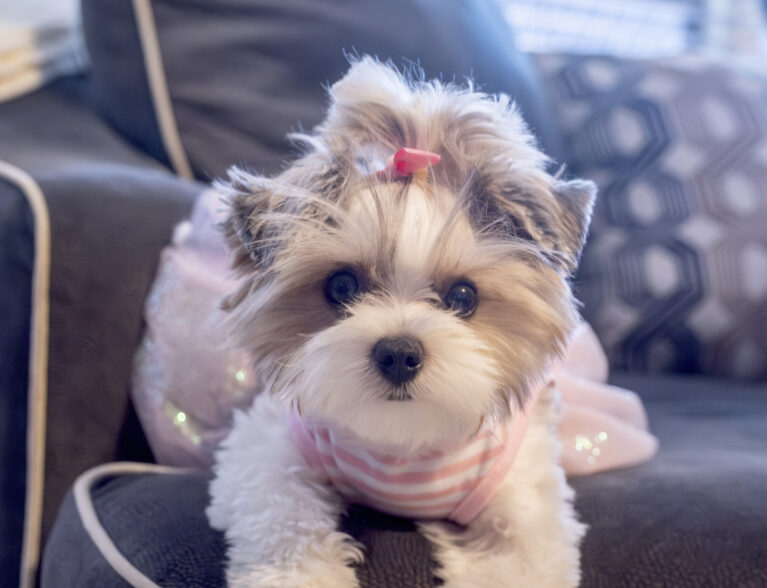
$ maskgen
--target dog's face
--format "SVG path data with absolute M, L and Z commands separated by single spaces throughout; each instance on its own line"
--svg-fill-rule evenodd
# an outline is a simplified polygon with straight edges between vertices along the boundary
M 232 208 L 225 226 L 238 268 L 248 276 L 243 288 L 227 300 L 237 341 L 250 350 L 271 391 L 297 402 L 303 415 L 343 428 L 380 447 L 405 452 L 465 440 L 486 420 L 506 417 L 513 403 L 522 403 L 544 374 L 546 364 L 562 347 L 577 317 L 568 282 L 584 240 L 595 191 L 590 181 L 561 182 L 544 171 L 545 158 L 536 148 L 521 119 L 505 97 L 493 98 L 469 90 L 404 80 L 393 69 L 364 58 L 332 89 L 330 115 L 314 137 L 304 138 L 309 152 L 276 178 L 269 179 L 234 170 L 222 186 Z M 370 172 L 378 161 L 404 145 L 440 153 L 443 161 L 425 172 L 398 179 Z

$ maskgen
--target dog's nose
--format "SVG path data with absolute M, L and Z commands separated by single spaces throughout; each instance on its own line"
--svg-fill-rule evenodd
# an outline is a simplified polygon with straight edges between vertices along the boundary
M 398 338 L 385 338 L 378 341 L 373 349 L 373 358 L 381 373 L 395 385 L 401 385 L 413 379 L 421 368 L 424 351 L 422 344 L 417 339 L 410 337 L 402 337 Z

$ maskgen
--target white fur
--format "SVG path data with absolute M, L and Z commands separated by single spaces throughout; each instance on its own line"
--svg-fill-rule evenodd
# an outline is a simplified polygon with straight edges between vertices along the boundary
M 479 392 L 497 388 L 497 368 L 481 341 L 466 324 L 429 304 L 413 285 L 429 262 L 429 256 L 400 254 L 398 267 L 404 288 L 353 310 L 348 318 L 309 338 L 293 359 L 292 393 L 277 398 L 262 394 L 248 414 L 237 414 L 232 433 L 217 456 L 216 478 L 211 487 L 213 502 L 207 513 L 213 525 L 226 532 L 229 549 L 228 578 L 231 586 L 268 587 L 356 587 L 354 573 L 346 564 L 363 559 L 359 549 L 335 528 L 343 507 L 338 496 L 307 466 L 289 435 L 284 411 L 288 400 L 298 400 L 305 415 L 339 421 L 362 440 L 386 450 L 408 453 L 465 440 L 477 428 L 479 416 L 492 412 L 491 395 Z M 555 390 L 545 390 L 538 402 L 516 461 L 501 489 L 483 513 L 462 533 L 438 523 L 422 523 L 422 531 L 434 543 L 442 577 L 448 588 L 486 588 L 506 585 L 561 588 L 579 584 L 578 543 L 584 528 L 577 522 L 571 504 L 572 494 L 557 463 L 559 450 L 555 429 Z M 370 365 L 368 350 L 382 337 L 416 334 L 429 351 L 429 360 L 415 382 L 412 402 L 391 402 L 376 394 L 385 384 Z M 436 227 L 445 220 L 444 209 L 428 202 L 421 191 L 411 191 L 398 238 L 399 251 L 427 251 L 440 235 Z
M 357 585 L 354 573 L 348 564 L 362 560 L 362 553 L 350 537 L 336 530 L 339 515 L 342 509 L 340 499 L 310 469 L 290 438 L 284 408 L 270 395 L 260 395 L 247 413 L 237 412 L 232 432 L 219 451 L 215 478 L 210 487 L 212 501 L 206 512 L 212 526 L 225 532 L 229 547 L 228 554 L 227 579 L 229 586 L 240 588 L 324 588 L 351 587 Z
M 557 463 L 560 451 L 556 428 L 558 417 L 556 388 L 547 388 L 542 391 L 513 467 L 495 497 L 479 516 L 464 530 L 456 532 L 455 528 L 439 523 L 422 523 L 419 528 L 435 545 L 435 557 L 442 567 L 437 574 L 445 581 L 444 588 L 485 588 L 499 586 L 546 588 L 564 588 L 578 586 L 580 578 L 580 555 L 578 547 L 586 528 L 577 518 L 572 505 L 573 493 L 566 483 L 564 472 Z
M 477 428 L 481 416 L 493 412 L 493 396 L 480 392 L 499 388 L 497 367 L 487 354 L 486 346 L 461 319 L 450 316 L 432 304 L 434 294 L 430 287 L 429 274 L 433 261 L 429 255 L 440 235 L 452 205 L 449 193 L 434 199 L 415 186 L 408 192 L 400 225 L 397 229 L 394 270 L 388 295 L 362 302 L 350 311 L 350 316 L 309 339 L 288 367 L 292 391 L 285 396 L 298 400 L 305 416 L 336 423 L 343 414 L 342 426 L 361 440 L 377 448 L 402 454 L 413 454 L 437 445 L 454 445 L 468 438 Z M 411 387 L 412 401 L 404 403 L 388 401 L 383 395 L 389 387 L 370 362 L 370 351 L 379 339 L 399 336 L 416 336 L 421 340 L 428 354 L 422 371 Z M 370 193 L 363 193 L 351 212 L 351 225 L 366 228 L 373 217 Z M 463 227 L 463 237 L 473 239 L 470 228 Z M 375 228 L 370 226 L 366 234 L 369 239 Z
M 362 561 L 364 555 L 350 537 L 337 531 L 337 521 L 343 507 L 338 496 L 308 467 L 290 437 L 284 408 L 276 398 L 262 394 L 248 413 L 237 413 L 233 432 L 220 450 L 211 492 L 213 499 L 207 513 L 212 526 L 225 532 L 229 543 L 227 575 L 229 586 L 269 588 L 345 588 L 359 585 L 349 564 Z M 556 389 L 543 390 L 531 417 L 530 424 L 514 464 L 500 490 L 483 512 L 464 530 L 437 522 L 421 523 L 420 530 L 434 543 L 439 576 L 445 581 L 445 588 L 491 588 L 502 586 L 541 588 L 577 587 L 580 578 L 578 545 L 586 527 L 577 520 L 572 504 L 573 493 L 566 483 L 563 470 L 556 464 L 560 446 L 555 429 L 557 420 Z
M 511 401 L 523 401 L 542 376 L 548 359 L 559 351 L 577 315 L 558 254 L 572 258 L 587 224 L 590 205 L 561 207 L 543 166 L 545 161 L 509 100 L 434 84 L 409 85 L 393 70 L 365 58 L 332 91 L 333 102 L 319 139 L 303 138 L 316 150 L 274 182 L 235 171 L 229 191 L 233 206 L 228 235 L 234 245 L 237 263 L 253 272 L 252 282 L 229 302 L 238 341 L 254 351 L 256 366 L 271 388 L 245 413 L 235 414 L 233 430 L 218 452 L 208 516 L 213 526 L 224 531 L 229 545 L 227 575 L 230 586 L 269 588 L 344 588 L 358 585 L 351 563 L 362 561 L 363 553 L 350 537 L 336 530 L 343 501 L 306 463 L 288 433 L 287 406 L 296 402 L 304 416 L 349 430 L 364 444 L 403 456 L 465 441 L 485 422 L 507 418 Z M 449 588 L 516 586 L 537 588 L 577 586 L 579 579 L 579 542 L 585 528 L 574 516 L 571 492 L 558 462 L 556 389 L 543 390 L 516 460 L 500 490 L 483 512 L 464 529 L 437 522 L 422 523 L 421 530 L 434 542 L 441 577 Z M 371 131 L 383 138 L 378 147 L 391 153 L 382 125 L 396 118 L 410 145 L 427 150 L 438 144 L 454 167 L 442 176 L 447 185 L 426 174 L 406 184 L 393 182 L 353 189 L 351 180 L 307 182 L 312 190 L 339 189 L 325 201 L 299 185 L 314 164 L 343 151 L 371 151 Z M 570 245 L 552 253 L 554 245 L 528 240 L 478 229 L 455 185 L 472 187 L 471 170 L 480 166 L 498 192 L 479 194 L 487 211 L 512 208 L 517 197 L 549 236 L 560 230 Z M 421 370 L 406 386 L 410 401 L 391 401 L 391 386 L 372 361 L 372 348 L 384 337 L 416 337 L 425 348 Z M 369 286 L 345 309 L 332 309 L 322 294 L 325 276 L 352 267 Z M 443 298 L 451 284 L 465 280 L 476 283 L 480 307 L 472 318 L 462 318 L 445 307 Z
M 495 378 L 496 368 L 484 353 L 484 346 L 471 331 L 457 321 L 445 322 L 440 315 L 445 313 L 422 303 L 393 303 L 368 307 L 359 315 L 354 315 L 311 339 L 295 362 L 305 367 L 295 381 L 304 414 L 337 424 L 343 414 L 343 427 L 368 444 L 385 451 L 407 454 L 426 451 L 434 446 L 455 444 L 465 440 L 478 428 L 481 415 L 492 412 L 491 395 L 471 394 L 472 390 L 493 390 L 497 385 Z M 417 334 L 430 354 L 422 371 L 410 388 L 413 399 L 407 402 L 393 402 L 375 394 L 386 385 L 370 364 L 369 349 L 382 337 Z

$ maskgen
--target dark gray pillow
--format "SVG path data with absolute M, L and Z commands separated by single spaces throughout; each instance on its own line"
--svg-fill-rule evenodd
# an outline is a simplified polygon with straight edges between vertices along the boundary
M 548 56 L 539 60 L 555 105 L 556 120 L 563 130 L 571 172 L 594 179 L 601 186 L 590 235 L 581 265 L 577 291 L 586 304 L 586 315 L 605 346 L 613 368 L 694 372 L 765 379 L 767 370 L 767 80 L 699 59 L 683 58 L 659 61 L 632 61 L 604 57 Z
M 527 57 L 517 51 L 505 18 L 492 0 L 406 0 L 341 2 L 328 0 L 295 0 L 288 2 L 244 2 L 237 0 L 155 0 L 150 2 L 83 0 L 85 29 L 100 105 L 112 122 L 124 133 L 184 175 L 188 169 L 201 180 L 219 176 L 232 164 L 246 164 L 266 173 L 275 172 L 292 153 L 284 135 L 301 127 L 309 130 L 322 119 L 327 100 L 323 86 L 340 78 L 348 67 L 347 54 L 372 54 L 401 66 L 411 61 L 421 63 L 427 76 L 459 81 L 470 75 L 488 92 L 504 91 L 517 99 L 525 116 L 551 155 L 559 156 L 558 134 L 550 122 L 540 85 Z M 170 122 L 155 107 L 164 103 L 161 80 L 153 79 L 151 93 L 146 68 L 159 64 L 165 78 L 172 114 Z M 152 39 L 158 40 L 159 54 L 151 50 Z M 173 149 L 174 135 L 180 140 L 180 150 Z

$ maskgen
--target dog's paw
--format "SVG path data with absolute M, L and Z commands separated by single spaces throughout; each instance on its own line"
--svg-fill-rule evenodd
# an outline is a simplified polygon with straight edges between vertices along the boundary
M 358 588 L 359 584 L 353 569 L 348 566 L 317 561 L 308 561 L 297 567 L 261 566 L 253 566 L 245 570 L 230 570 L 228 574 L 227 583 L 230 588 Z
M 462 572 L 452 577 L 442 574 L 443 588 L 497 588 L 503 586 L 512 586 L 536 588 L 576 588 L 579 583 L 579 569 L 570 569 L 555 565 L 544 569 L 537 568 L 529 562 L 506 555 L 499 555 L 481 559 L 473 562 L 470 566 L 464 567 Z
M 491 588 L 510 585 L 528 586 L 525 584 L 517 584 L 507 562 L 500 558 L 483 558 L 475 561 L 464 561 L 462 566 L 459 561 L 453 561 L 453 566 L 445 566 L 439 575 L 443 581 L 443 588 Z

